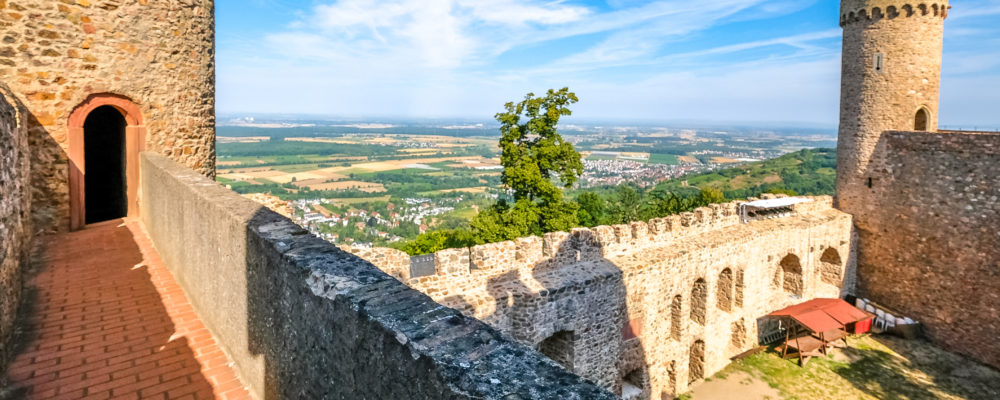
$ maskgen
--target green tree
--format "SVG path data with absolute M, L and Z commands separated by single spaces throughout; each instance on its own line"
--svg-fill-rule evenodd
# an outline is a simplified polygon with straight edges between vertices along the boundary
M 402 244 L 399 249 L 411 255 L 416 255 L 427 254 L 446 249 L 453 248 L 469 247 L 481 243 L 476 238 L 472 232 L 462 229 L 455 229 L 453 230 L 442 230 L 425 233 L 420 235 L 415 239 Z
M 721 203 L 726 201 L 725 197 L 721 190 L 709 188 L 702 188 L 699 197 L 699 206 L 705 206 L 711 204 L 717 203 Z
M 514 200 L 527 199 L 533 201 L 554 202 L 562 200 L 562 191 L 553 178 L 557 178 L 564 188 L 570 188 L 583 172 L 583 165 L 579 154 L 571 144 L 563 140 L 556 127 L 561 116 L 572 115 L 568 105 L 578 102 L 577 96 L 566 88 L 556 91 L 549 89 L 545 97 L 535 97 L 533 93 L 527 94 L 524 100 L 518 103 L 509 102 L 504 105 L 506 111 L 495 115 L 496 120 L 501 123 L 501 136 L 499 146 L 501 150 L 501 163 L 504 168 L 501 181 L 514 191 Z
M 623 184 L 618 187 L 613 200 L 610 205 L 611 223 L 627 223 L 639 220 L 639 211 L 642 204 L 642 195 L 629 185 Z
M 577 102 L 579 98 L 566 87 L 557 91 L 550 89 L 543 98 L 529 92 L 522 101 L 517 103 L 509 102 L 504 105 L 505 111 L 494 116 L 501 125 L 499 146 L 501 151 L 501 163 L 504 168 L 501 178 L 501 183 L 512 190 L 514 205 L 502 201 L 482 212 L 470 224 L 483 241 L 490 242 L 511 239 L 531 234 L 571 229 L 578 225 L 577 213 L 579 206 L 575 203 L 563 199 L 563 188 L 570 188 L 583 172 L 583 164 L 580 156 L 571 143 L 564 141 L 556 128 L 561 117 L 571 115 L 569 105 Z
M 580 206 L 578 213 L 578 219 L 581 224 L 588 227 L 593 227 L 601 223 L 605 216 L 605 211 L 606 207 L 605 200 L 599 194 L 592 192 L 584 192 L 577 197 L 577 201 Z
M 505 201 L 499 201 L 493 206 L 479 213 L 470 223 L 478 239 L 486 243 L 490 243 L 508 240 L 529 235 L 543 233 L 538 222 L 540 215 L 539 207 L 527 200 L 521 200 L 511 206 Z

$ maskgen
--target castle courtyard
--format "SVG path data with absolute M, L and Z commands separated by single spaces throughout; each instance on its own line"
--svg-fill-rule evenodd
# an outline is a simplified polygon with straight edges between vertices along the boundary
M 740 392 L 743 399 L 865 399 L 1000 399 L 1000 371 L 988 367 L 944 350 L 924 340 L 908 340 L 888 335 L 863 335 L 849 338 L 847 347 L 834 350 L 829 356 L 813 358 L 805 367 L 800 367 L 795 359 L 781 359 L 779 353 L 772 348 L 735 361 L 681 398 L 697 400 L 719 400 L 733 398 L 731 393 Z

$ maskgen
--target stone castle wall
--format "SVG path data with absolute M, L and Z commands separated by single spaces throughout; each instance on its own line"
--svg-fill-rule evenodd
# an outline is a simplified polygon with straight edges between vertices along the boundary
M 213 176 L 215 167 L 214 106 L 214 33 L 213 0 L 2 0 L 0 4 L 0 74 L 26 108 L 26 125 L 31 145 L 33 170 L 32 185 L 36 226 L 41 229 L 64 230 L 69 227 L 68 148 L 68 121 L 71 112 L 92 94 L 111 93 L 126 97 L 140 107 L 146 129 L 145 149 L 166 155 L 203 174 Z
M 24 116 L 17 103 L 6 87 L 0 84 L 0 386 L 4 385 L 2 381 L 10 354 L 9 347 L 22 290 L 22 271 L 27 260 L 32 238 L 30 211 L 31 192 L 29 188 L 30 161 L 27 136 L 23 128 Z
M 866 197 L 868 180 L 878 165 L 878 160 L 872 160 L 883 132 L 891 130 L 914 130 L 917 111 L 924 108 L 928 113 L 927 131 L 937 130 L 939 89 L 943 39 L 943 25 L 948 12 L 947 0 L 929 3 L 900 0 L 842 0 L 840 22 L 843 29 L 841 103 L 837 155 L 837 200 L 839 208 L 864 220 L 861 214 L 870 211 L 872 204 Z
M 689 382 L 706 377 L 728 365 L 729 358 L 758 344 L 757 319 L 773 310 L 814 297 L 838 297 L 853 289 L 853 271 L 851 217 L 832 208 L 831 197 L 816 197 L 812 202 L 796 205 L 794 216 L 742 223 L 737 212 L 738 203 L 717 204 L 688 213 L 642 222 L 561 232 L 462 249 L 435 252 L 435 275 L 409 277 L 410 257 L 394 249 L 346 248 L 439 302 L 485 322 L 517 340 L 557 359 L 566 359 L 564 352 L 552 354 L 552 339 L 571 342 L 572 363 L 565 363 L 568 369 L 609 389 L 620 391 L 624 380 L 643 388 L 643 398 L 670 398 L 687 390 Z M 692 369 L 691 354 L 700 342 L 703 355 Z
M 287 219 L 162 156 L 147 152 L 142 155 L 144 225 L 152 242 L 203 321 L 227 355 L 244 384 L 260 399 L 578 399 L 613 400 L 613 394 L 558 367 L 554 362 L 501 335 L 496 329 L 444 306 L 377 269 L 373 265 L 314 236 Z
M 870 193 L 873 209 L 879 211 L 867 214 L 863 224 L 859 220 L 858 293 L 897 310 L 923 323 L 926 335 L 945 348 L 1000 368 L 1000 349 L 995 342 L 1000 328 L 1000 186 L 1000 134 L 959 132 L 888 132 L 883 135 L 884 167 Z

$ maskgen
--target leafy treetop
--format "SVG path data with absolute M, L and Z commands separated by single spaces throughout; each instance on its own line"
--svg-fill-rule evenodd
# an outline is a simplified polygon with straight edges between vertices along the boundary
M 496 120 L 501 123 L 500 132 L 501 162 L 504 168 L 502 175 L 502 183 L 512 189 L 515 201 L 526 199 L 530 201 L 540 200 L 545 203 L 559 203 L 562 199 L 562 191 L 552 179 L 556 177 L 565 189 L 571 187 L 583 172 L 583 164 L 579 154 L 570 143 L 566 142 L 556 130 L 560 117 L 571 115 L 568 105 L 576 103 L 579 98 L 567 88 L 563 88 L 557 91 L 549 89 L 545 97 L 537 97 L 532 93 L 528 93 L 520 103 L 509 102 L 504 105 L 506 111 L 495 115 Z

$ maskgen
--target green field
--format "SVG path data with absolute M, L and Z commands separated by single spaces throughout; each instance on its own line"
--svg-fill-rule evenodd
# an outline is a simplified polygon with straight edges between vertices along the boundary
M 292 164 L 290 165 L 281 165 L 273 167 L 273 169 L 284 172 L 290 173 L 303 172 L 308 171 L 315 170 L 320 168 L 318 164 Z
M 651 154 L 648 163 L 652 164 L 678 165 L 679 161 L 677 156 L 672 154 L 666 154 L 655 153 Z

